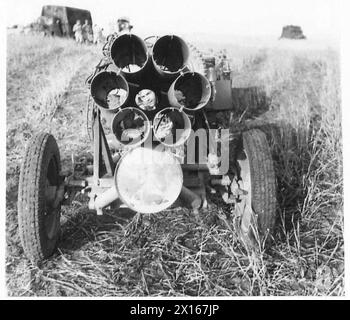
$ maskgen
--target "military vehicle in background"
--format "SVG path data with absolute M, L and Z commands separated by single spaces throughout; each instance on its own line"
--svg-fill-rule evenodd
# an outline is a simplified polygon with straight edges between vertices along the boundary
M 44 35 L 70 37 L 74 38 L 73 27 L 77 20 L 83 21 L 88 20 L 89 24 L 92 25 L 92 20 L 90 11 L 71 7 L 49 5 L 45 5 L 42 9 L 41 15 L 33 26 L 34 31 L 42 32 Z
M 298 40 L 303 39 L 301 40 L 306 39 L 306 37 L 303 33 L 302 29 L 300 26 L 288 25 L 283 27 L 281 37 L 280 35 L 280 39 L 294 39 Z

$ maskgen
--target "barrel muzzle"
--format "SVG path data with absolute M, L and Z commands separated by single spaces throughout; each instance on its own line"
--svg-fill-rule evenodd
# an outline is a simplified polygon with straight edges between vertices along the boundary
M 136 79 L 140 76 L 148 61 L 148 56 L 147 47 L 143 40 L 137 36 L 133 34 L 124 34 L 117 37 L 113 42 L 110 49 L 110 56 L 116 66 L 120 69 L 127 80 L 132 80 Z
M 211 95 L 211 87 L 209 82 L 207 78 L 199 73 L 195 72 L 187 72 L 180 75 L 171 85 L 168 91 L 168 96 L 169 102 L 173 107 L 182 108 L 188 111 L 194 111 L 198 110 L 202 108 L 209 102 Z
M 157 113 L 154 118 L 153 123 L 153 130 L 155 138 L 161 143 L 167 147 L 174 147 L 182 145 L 187 141 L 191 133 L 191 121 L 186 113 L 176 108 L 165 108 Z
M 152 59 L 154 67 L 161 77 L 168 78 L 176 78 L 181 71 L 185 69 L 189 56 L 189 49 L 185 41 L 179 37 L 174 35 L 167 35 L 159 38 L 155 43 L 153 47 L 152 55 Z
M 90 88 L 91 94 L 95 102 L 101 110 L 102 110 L 114 113 L 120 108 L 125 106 L 129 96 L 129 86 L 127 82 L 123 76 L 118 75 L 114 72 L 108 71 L 103 71 L 93 77 Z
M 148 118 L 144 112 L 137 108 L 133 107 L 128 107 L 118 111 L 115 115 L 112 121 L 112 130 L 118 142 L 125 146 L 130 146 L 135 147 L 140 145 L 147 140 L 151 130 L 150 122 Z

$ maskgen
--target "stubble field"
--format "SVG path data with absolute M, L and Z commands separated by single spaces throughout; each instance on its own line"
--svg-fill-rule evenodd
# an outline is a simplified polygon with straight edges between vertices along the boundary
M 268 134 L 274 159 L 278 186 L 278 219 L 273 246 L 267 251 L 248 253 L 236 240 L 236 236 L 230 224 L 230 206 L 216 204 L 209 210 L 201 212 L 199 219 L 186 209 L 167 210 L 153 215 L 148 223 L 139 215 L 128 216 L 123 212 L 108 212 L 100 218 L 88 210 L 84 198 L 78 196 L 70 207 L 62 208 L 62 239 L 57 253 L 39 267 L 32 265 L 25 259 L 17 230 L 17 192 L 20 166 L 26 144 L 33 134 L 41 130 L 51 132 L 57 139 L 64 165 L 69 166 L 72 152 L 75 156 L 91 151 L 86 129 L 85 105 L 88 92 L 83 83 L 101 57 L 100 47 L 76 45 L 72 40 L 45 38 L 33 35 L 9 35 L 7 46 L 7 153 L 6 228 L 7 250 L 6 264 L 8 293 L 12 296 L 198 296 L 259 295 L 344 295 L 343 192 L 341 116 L 339 56 L 336 49 L 309 45 L 308 41 L 276 41 L 272 45 L 261 43 L 247 47 L 244 43 L 222 45 L 233 62 L 233 87 L 240 88 L 258 87 L 264 97 L 263 102 L 257 102 L 254 110 L 246 109 L 243 98 L 234 113 L 248 125 L 259 126 Z

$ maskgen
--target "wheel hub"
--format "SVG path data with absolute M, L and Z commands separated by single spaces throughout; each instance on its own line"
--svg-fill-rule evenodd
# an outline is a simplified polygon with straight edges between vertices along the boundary
M 251 222 L 254 215 L 252 207 L 252 203 L 251 196 L 252 192 L 251 177 L 251 173 L 250 169 L 249 160 L 243 149 L 237 160 L 240 170 L 239 177 L 235 183 L 231 184 L 231 192 L 237 196 L 237 200 L 236 205 L 237 215 L 241 217 L 241 229 L 244 234 L 248 234 L 251 226 Z
M 50 186 L 50 182 L 48 178 L 46 179 L 45 200 L 45 211 L 44 215 L 45 219 L 44 224 L 47 237 L 51 240 L 54 239 L 57 234 L 57 232 L 59 228 L 60 223 L 59 218 L 59 210 L 57 210 L 56 205 L 56 200 L 59 187 L 51 185 Z

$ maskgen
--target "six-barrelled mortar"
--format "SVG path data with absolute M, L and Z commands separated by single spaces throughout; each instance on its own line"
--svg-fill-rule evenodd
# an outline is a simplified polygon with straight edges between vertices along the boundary
M 59 238 L 61 205 L 69 204 L 77 191 L 89 196 L 89 208 L 101 215 L 107 206 L 117 211 L 119 207 L 125 207 L 142 214 L 152 214 L 176 206 L 183 206 L 196 211 L 208 206 L 207 190 L 218 195 L 227 203 L 232 204 L 232 223 L 244 243 L 253 246 L 260 244 L 270 235 L 274 226 L 276 202 L 275 179 L 271 155 L 265 134 L 256 128 L 231 135 L 229 125 L 220 128 L 217 124 L 218 112 L 232 114 L 232 80 L 217 77 L 215 57 L 206 57 L 192 45 L 188 45 L 182 38 L 172 35 L 142 39 L 131 33 L 118 36 L 113 35 L 108 38 L 103 50 L 104 57 L 86 82 L 89 89 L 89 97 L 87 105 L 89 134 L 92 144 L 93 158 L 74 163 L 72 172 L 62 172 L 58 147 L 52 135 L 45 133 L 38 134 L 28 145 L 22 167 L 19 187 L 18 208 L 19 228 L 23 246 L 28 257 L 37 262 L 48 257 L 54 252 Z
M 197 209 L 206 201 L 189 189 L 182 191 L 186 186 L 180 164 L 186 162 L 185 145 L 193 133 L 192 124 L 196 124 L 196 114 L 208 104 L 211 98 L 211 84 L 205 76 L 190 67 L 190 49 L 183 39 L 177 36 L 167 35 L 156 39 L 152 49 L 148 47 L 142 39 L 132 34 L 125 34 L 110 40 L 108 56 L 110 63 L 101 70 L 96 70 L 89 82 L 91 94 L 98 111 L 105 120 L 105 125 L 111 129 L 112 134 L 107 136 L 108 146 L 113 151 L 124 155 L 115 163 L 114 185 L 100 195 L 100 189 L 90 191 L 90 208 L 101 214 L 102 209 L 118 199 L 136 211 L 143 213 L 149 213 L 161 211 L 172 205 L 179 198 L 189 207 Z M 133 205 L 127 200 L 134 197 L 141 199 L 145 203 L 153 199 L 151 207 Z M 134 153 L 138 154 L 132 167 L 128 167 L 129 173 L 121 173 L 124 162 L 129 162 Z M 129 185 L 127 195 L 122 193 L 117 185 L 117 180 Z M 201 180 L 197 176 L 198 186 L 205 189 Z M 207 162 L 207 156 L 204 152 L 201 160 Z M 196 151 L 194 147 L 192 151 L 196 159 Z M 125 179 L 119 179 L 122 174 Z M 155 156 L 157 163 L 152 160 Z M 192 176 L 192 188 L 194 180 Z M 174 173 L 178 174 L 176 179 Z M 137 178 L 131 176 L 135 174 Z

